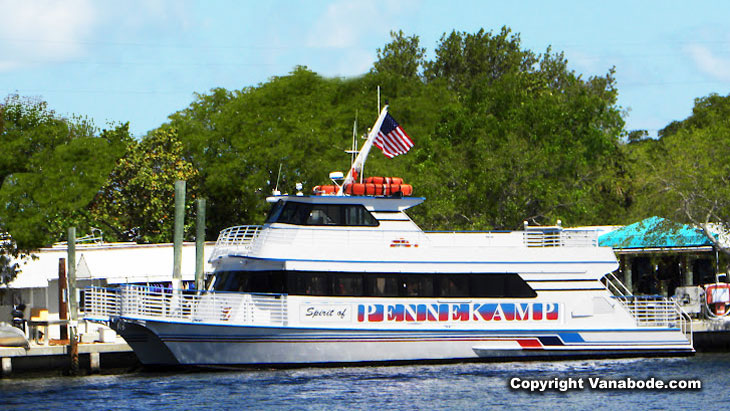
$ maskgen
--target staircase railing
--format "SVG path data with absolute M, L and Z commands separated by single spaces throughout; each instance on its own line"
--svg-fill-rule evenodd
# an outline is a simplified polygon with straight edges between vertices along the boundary
M 691 344 L 693 340 L 691 317 L 674 300 L 666 298 L 662 296 L 639 296 L 633 295 L 623 283 L 615 277 L 614 273 L 609 273 L 604 278 L 604 283 L 609 291 L 613 294 L 615 299 L 621 303 L 628 311 L 634 319 L 637 326 L 642 327 L 675 327 L 680 328 Z

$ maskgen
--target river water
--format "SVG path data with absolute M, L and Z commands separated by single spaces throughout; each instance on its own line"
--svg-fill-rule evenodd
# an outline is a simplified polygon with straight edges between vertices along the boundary
M 156 373 L 136 372 L 78 377 L 16 377 L 0 379 L 0 409 L 17 410 L 66 409 L 119 410 L 258 409 L 290 409 L 313 410 L 350 409 L 406 410 L 421 409 L 448 409 L 481 410 L 498 407 L 547 409 L 692 409 L 720 410 L 728 408 L 730 396 L 730 354 L 698 354 L 693 357 L 673 358 L 586 360 L 547 362 L 468 363 L 463 364 L 245 370 L 240 371 Z M 673 380 L 700 380 L 702 389 L 592 389 L 589 383 L 598 379 L 642 385 Z M 548 384 L 552 380 L 555 387 L 542 392 L 510 386 L 527 387 L 538 383 Z M 574 383 L 572 389 L 560 392 L 559 381 L 583 381 L 583 390 Z

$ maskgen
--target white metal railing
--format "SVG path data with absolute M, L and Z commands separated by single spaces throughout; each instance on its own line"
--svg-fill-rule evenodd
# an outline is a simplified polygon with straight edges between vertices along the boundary
M 607 288 L 614 296 L 619 297 L 631 296 L 632 292 L 612 273 L 608 273 L 603 277 L 603 281 Z
M 256 239 L 261 232 L 262 226 L 258 225 L 245 225 L 226 228 L 220 232 L 212 255 L 211 260 L 223 255 L 227 255 L 233 252 L 242 252 L 246 254 L 250 252 Z
M 590 230 L 552 230 L 546 231 L 534 229 L 523 232 L 523 238 L 524 244 L 528 247 L 594 247 L 598 246 L 598 232 Z
M 608 290 L 613 294 L 615 299 L 621 303 L 629 312 L 636 322 L 637 326 L 644 327 L 678 327 L 686 336 L 691 345 L 692 342 L 692 326 L 690 316 L 679 306 L 675 300 L 669 299 L 662 296 L 640 296 L 632 295 L 631 291 L 619 280 L 615 276 L 612 272 L 604 276 L 604 282 Z
M 540 247 L 594 247 L 598 245 L 597 232 L 590 230 L 547 230 L 533 229 L 524 231 L 502 232 L 433 232 L 367 229 L 358 228 L 350 229 L 346 227 L 333 228 L 319 227 L 293 228 L 269 228 L 263 231 L 263 226 L 255 225 L 229 227 L 221 231 L 210 259 L 213 260 L 221 256 L 234 255 L 245 256 L 251 254 L 262 242 L 290 246 L 297 244 L 317 244 L 323 246 L 335 245 L 343 247 L 354 247 L 387 246 L 394 240 L 407 240 L 408 244 L 430 245 L 435 247 L 444 246 L 477 246 L 500 247 L 513 246 Z
M 86 318 L 90 319 L 108 321 L 110 316 L 118 316 L 121 311 L 121 296 L 118 289 L 114 289 L 97 287 L 91 287 L 83 290 L 82 295 L 83 308 Z
M 279 294 L 262 294 L 215 292 L 205 292 L 190 290 L 176 290 L 157 287 L 125 285 L 117 289 L 93 287 L 84 290 L 84 305 L 86 318 L 97 320 L 109 320 L 110 318 L 122 316 L 143 319 L 157 319 L 171 321 L 180 321 L 250 325 L 284 326 L 288 323 L 287 308 L 287 296 Z

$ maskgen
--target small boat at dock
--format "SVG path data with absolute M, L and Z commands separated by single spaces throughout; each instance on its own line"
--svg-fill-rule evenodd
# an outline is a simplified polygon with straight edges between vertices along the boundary
M 27 351 L 30 347 L 29 342 L 22 330 L 18 329 L 18 328 L 4 322 L 0 322 L 0 347 L 24 347 Z

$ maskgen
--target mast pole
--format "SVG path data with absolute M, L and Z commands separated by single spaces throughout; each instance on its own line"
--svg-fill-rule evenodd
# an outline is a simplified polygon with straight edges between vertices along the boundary
M 387 114 L 388 105 L 385 105 L 382 109 L 378 118 L 368 134 L 368 137 L 351 166 L 345 179 L 338 191 L 337 195 L 344 195 L 344 185 L 355 182 L 355 174 L 361 174 L 366 160 L 375 138 L 378 134 L 382 125 L 384 119 Z

